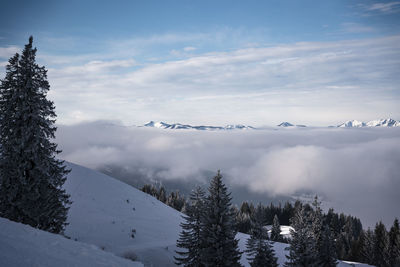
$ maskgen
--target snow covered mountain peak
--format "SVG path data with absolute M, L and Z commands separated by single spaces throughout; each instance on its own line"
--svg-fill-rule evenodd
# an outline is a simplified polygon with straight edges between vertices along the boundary
M 295 125 L 291 123 L 287 122 L 283 122 L 278 125 L 276 126 L 281 127 L 307 127 L 304 125 Z
M 351 120 L 347 121 L 337 126 L 342 128 L 345 127 L 363 127 L 367 125 L 363 122 L 355 120 Z
M 294 126 L 294 125 L 288 122 L 283 122 L 278 125 L 276 126 L 283 127 L 290 127 Z
M 389 118 L 387 119 L 385 119 L 373 120 L 366 123 L 367 126 L 374 127 L 380 126 L 387 127 L 399 127 L 400 125 L 400 121 L 397 121 L 393 119 Z
M 250 126 L 246 126 L 241 124 L 233 125 L 227 125 L 223 127 L 221 126 L 194 126 L 185 124 L 175 123 L 171 124 L 163 122 L 157 122 L 151 121 L 143 125 L 146 127 L 151 127 L 165 129 L 184 129 L 205 130 L 228 130 L 241 129 L 239 130 L 255 129 L 254 127 Z
M 390 119 L 384 119 L 374 120 L 367 122 L 363 122 L 355 120 L 347 121 L 337 126 L 338 127 L 345 128 L 358 127 L 356 128 L 363 127 L 400 127 L 400 121 L 397 121 L 393 119 L 389 118 Z

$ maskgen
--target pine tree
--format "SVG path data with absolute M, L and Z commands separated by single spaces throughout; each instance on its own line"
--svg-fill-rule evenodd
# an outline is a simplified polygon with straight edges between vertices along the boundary
M 323 218 L 321 206 L 321 203 L 316 195 L 312 204 L 313 209 L 312 216 L 312 226 L 311 228 L 313 237 L 315 244 L 315 255 L 317 259 L 318 266 L 324 266 L 328 267 L 337 265 L 336 254 L 336 250 L 333 237 L 329 227 L 327 225 L 323 226 Z
M 313 209 L 314 209 L 312 213 L 312 232 L 315 242 L 315 246 L 317 255 L 319 251 L 321 246 L 322 240 L 322 219 L 323 219 L 322 215 L 321 202 L 319 201 L 317 196 L 316 195 L 312 204 Z
M 362 250 L 363 262 L 370 264 L 373 264 L 374 260 L 374 232 L 370 229 L 368 229 L 364 234 L 364 239 L 363 246 Z
M 256 209 L 254 215 L 252 219 L 252 226 L 250 238 L 247 241 L 246 246 L 247 250 L 245 251 L 249 254 L 248 261 L 252 267 L 276 267 L 278 266 L 274 251 L 271 244 L 268 240 L 268 233 L 264 226 L 263 216 L 263 212 L 261 204 L 259 204 Z
M 201 187 L 197 187 L 190 195 L 190 203 L 186 207 L 186 215 L 182 217 L 186 221 L 181 223 L 182 231 L 179 238 L 177 242 L 177 247 L 184 249 L 184 251 L 176 251 L 181 257 L 175 257 L 176 264 L 185 266 L 196 267 L 200 267 L 205 265 L 202 262 L 202 255 L 203 243 L 202 237 L 204 214 L 204 196 L 205 194 Z
M 374 265 L 381 267 L 383 267 L 390 266 L 389 259 L 389 238 L 385 226 L 382 222 L 380 222 L 376 224 L 376 225 L 374 233 L 374 251 L 373 249 L 374 257 Z
M 162 185 L 159 190 L 157 195 L 157 199 L 162 202 L 165 203 L 167 199 L 166 194 L 165 188 Z
M 389 252 L 390 266 L 396 267 L 400 267 L 400 233 L 399 220 L 396 218 L 389 232 Z
M 337 265 L 336 249 L 335 246 L 334 239 L 332 233 L 327 225 L 325 225 L 321 234 L 321 241 L 318 253 L 318 266 L 328 267 L 332 267 Z
M 50 87 L 47 78 L 47 71 L 45 67 L 41 67 L 35 62 L 36 48 L 32 48 L 33 38 L 29 37 L 29 42 L 25 47 L 21 56 L 17 54 L 10 59 L 6 69 L 6 75 L 0 87 L 0 216 L 44 230 L 55 233 L 62 233 L 66 225 L 69 200 L 69 196 L 62 187 L 66 179 L 67 170 L 63 162 L 55 158 L 59 151 L 56 144 L 51 142 L 55 135 L 56 127 L 54 126 L 56 114 L 53 102 L 45 98 Z
M 281 233 L 280 225 L 279 220 L 277 215 L 275 214 L 274 216 L 270 239 L 273 241 L 274 241 L 278 242 L 282 240 L 280 233 Z
M 237 233 L 235 229 L 235 220 L 233 209 L 231 209 L 231 197 L 222 181 L 222 177 L 219 170 L 217 174 L 212 180 L 210 184 L 208 197 L 206 199 L 205 216 L 203 237 L 204 243 L 203 258 L 205 266 L 210 267 L 227 267 L 242 266 L 239 262 L 241 257 L 241 253 L 238 248 L 238 241 L 235 237 Z
M 291 236 L 290 245 L 288 248 L 290 254 L 286 256 L 287 258 L 286 266 L 309 267 L 318 266 L 317 262 L 318 260 L 315 254 L 315 242 L 312 231 L 311 226 L 311 216 L 310 211 L 307 211 L 304 205 L 297 205 L 292 220 L 292 225 L 293 229 L 290 230 Z

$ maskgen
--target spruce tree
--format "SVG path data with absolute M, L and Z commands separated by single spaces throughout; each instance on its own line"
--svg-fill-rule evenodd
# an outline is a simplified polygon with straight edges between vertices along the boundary
M 182 231 L 179 238 L 177 242 L 177 247 L 182 248 L 184 251 L 176 251 L 181 257 L 175 257 L 176 264 L 185 266 L 186 267 L 200 267 L 205 265 L 202 262 L 202 255 L 203 243 L 202 237 L 204 214 L 204 196 L 205 194 L 201 187 L 197 187 L 190 195 L 190 203 L 186 207 L 186 215 L 182 217 L 186 221 L 181 223 Z
M 370 264 L 373 264 L 374 260 L 374 233 L 369 227 L 368 230 L 364 232 L 364 236 L 362 252 L 362 256 L 363 262 Z
M 241 257 L 241 253 L 238 248 L 238 241 L 235 237 L 237 233 L 235 229 L 235 215 L 233 209 L 231 209 L 231 197 L 222 181 L 222 177 L 219 170 L 217 175 L 212 179 L 209 188 L 209 193 L 206 199 L 204 228 L 203 235 L 204 246 L 203 255 L 204 265 L 208 267 L 227 267 L 242 266 L 239 262 Z
M 252 226 L 250 238 L 247 241 L 246 246 L 247 250 L 246 251 L 249 255 L 248 259 L 250 266 L 255 267 L 276 267 L 278 266 L 274 251 L 271 244 L 268 240 L 268 233 L 264 226 L 263 216 L 263 212 L 261 204 L 259 204 L 256 209 L 252 219 Z
M 331 232 L 329 226 L 323 224 L 323 216 L 321 207 L 321 203 L 316 195 L 312 204 L 313 209 L 312 216 L 312 226 L 311 226 L 313 238 L 315 243 L 315 255 L 317 259 L 318 266 L 323 266 L 328 267 L 337 265 L 336 254 L 336 250 L 333 237 Z
M 290 230 L 291 236 L 289 243 L 291 245 L 287 248 L 289 251 L 289 255 L 286 256 L 287 258 L 286 266 L 309 267 L 318 266 L 318 259 L 315 253 L 315 242 L 312 231 L 311 226 L 311 216 L 310 211 L 307 211 L 304 205 L 297 205 L 292 220 L 292 225 L 293 229 Z
M 389 252 L 390 266 L 396 267 L 400 267 L 400 231 L 399 222 L 397 218 L 396 218 L 389 232 Z
M 158 200 L 164 203 L 166 203 L 167 200 L 165 188 L 162 186 L 161 186 L 158 192 L 157 197 Z
M 55 158 L 59 151 L 56 144 L 51 141 L 55 136 L 56 127 L 54 126 L 56 114 L 53 102 L 45 98 L 50 87 L 47 78 L 47 71 L 45 67 L 41 67 L 35 62 L 36 48 L 32 48 L 33 38 L 29 37 L 29 42 L 25 47 L 21 55 L 17 54 L 10 59 L 6 69 L 6 77 L 1 81 L 0 92 L 0 216 L 44 230 L 55 233 L 62 233 L 66 225 L 68 207 L 70 203 L 69 198 L 62 186 L 65 182 L 68 171 L 63 162 Z
M 275 214 L 274 216 L 270 239 L 273 241 L 274 241 L 278 242 L 282 240 L 280 233 L 281 233 L 280 225 L 279 220 L 277 215 Z
M 323 230 L 321 234 L 321 242 L 319 247 L 318 256 L 318 266 L 329 267 L 333 267 L 337 265 L 336 249 L 335 246 L 334 239 L 332 233 L 330 229 L 327 225 L 323 225 Z
M 376 225 L 374 233 L 374 251 L 373 249 L 374 255 L 374 262 L 373 260 L 374 265 L 381 267 L 386 267 L 390 266 L 389 259 L 389 238 L 385 226 L 382 222 L 380 222 L 376 224 Z
M 313 209 L 312 216 L 312 234 L 315 241 L 315 251 L 318 256 L 318 254 L 321 248 L 322 238 L 322 223 L 323 218 L 322 215 L 321 202 L 319 201 L 317 196 L 316 195 L 312 204 Z

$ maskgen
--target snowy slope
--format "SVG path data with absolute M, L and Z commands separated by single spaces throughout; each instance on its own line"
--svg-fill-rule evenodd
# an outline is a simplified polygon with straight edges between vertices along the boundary
M 33 228 L 27 225 L 13 222 L 0 217 L 0 266 L 8 267 L 31 266 L 51 267 L 58 266 L 106 266 L 104 267 L 113 266 L 117 267 L 129 266 L 133 267 L 138 266 L 144 266 L 140 263 L 131 261 L 103 251 L 98 247 L 71 240 L 59 235 L 53 234 Z
M 68 167 L 72 169 L 65 184 L 65 188 L 70 195 L 73 202 L 69 212 L 68 225 L 66 229 L 66 235 L 83 242 L 96 245 L 118 255 L 133 253 L 137 255 L 140 261 L 146 263 L 167 261 L 172 262 L 173 253 L 165 248 L 174 246 L 180 230 L 181 213 L 160 202 L 153 197 L 115 179 L 105 175 L 77 165 L 68 163 Z M 132 229 L 136 229 L 135 238 L 131 237 Z M 166 264 L 162 266 L 175 266 Z

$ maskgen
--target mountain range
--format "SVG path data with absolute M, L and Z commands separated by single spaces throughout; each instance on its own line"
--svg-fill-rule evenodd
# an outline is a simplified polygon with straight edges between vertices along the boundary
M 239 130 L 255 129 L 254 127 L 250 126 L 241 125 L 241 124 L 236 125 L 216 126 L 194 126 L 186 124 L 182 124 L 178 123 L 171 124 L 163 122 L 159 122 L 149 121 L 151 122 L 145 124 L 144 126 L 147 127 L 151 127 L 165 129 L 185 129 L 206 130 L 228 130 L 241 129 Z
M 206 126 L 204 125 L 194 126 L 187 124 L 175 123 L 171 124 L 164 122 L 157 122 L 151 121 L 143 125 L 145 127 L 150 127 L 164 129 L 181 129 L 204 130 L 245 130 L 264 129 L 266 127 L 258 128 L 251 126 L 239 124 L 234 125 L 218 126 Z M 381 119 L 365 122 L 354 120 L 350 120 L 336 126 L 331 126 L 329 127 L 350 128 L 373 127 L 400 127 L 400 122 L 390 118 L 388 119 Z M 308 127 L 305 125 L 299 125 L 293 124 L 289 122 L 283 122 L 279 124 L 278 123 L 277 127 L 288 128 L 301 128 Z
M 397 121 L 393 119 L 389 118 L 390 119 L 384 119 L 374 120 L 366 122 L 359 121 L 355 120 L 347 121 L 337 126 L 337 127 L 346 128 L 350 128 L 354 127 L 358 128 L 363 127 L 399 127 L 400 125 L 400 121 Z

